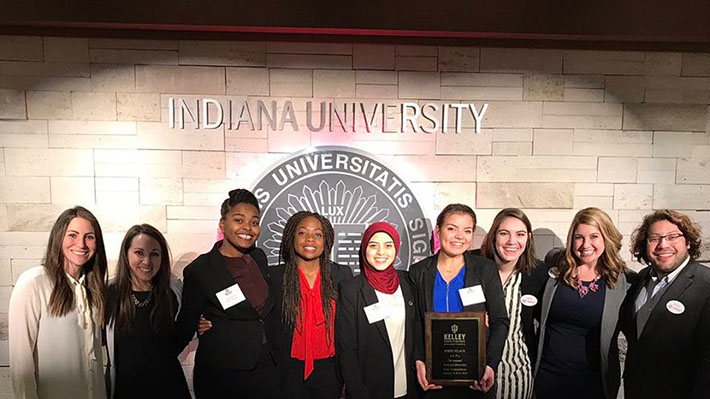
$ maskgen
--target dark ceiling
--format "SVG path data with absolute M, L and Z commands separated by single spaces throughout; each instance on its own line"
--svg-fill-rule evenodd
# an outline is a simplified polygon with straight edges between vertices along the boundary
M 437 0 L 433 1 L 411 0 L 294 1 L 274 0 L 171 0 L 80 1 L 76 0 L 0 0 L 0 34 L 44 34 L 134 37 L 189 37 L 291 40 L 382 41 L 432 42 L 441 44 L 555 46 L 710 51 L 710 0 L 667 1 L 655 0 L 636 1 L 628 0 L 566 1 L 556 0 Z

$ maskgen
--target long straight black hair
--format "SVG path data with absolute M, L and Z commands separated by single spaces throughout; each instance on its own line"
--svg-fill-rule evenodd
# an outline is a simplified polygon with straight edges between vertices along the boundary
M 150 316 L 150 323 L 155 332 L 167 332 L 172 331 L 174 324 L 174 306 L 170 287 L 171 269 L 171 263 L 169 247 L 162 233 L 150 224 L 133 225 L 127 232 L 122 242 L 117 267 L 116 283 L 114 288 L 118 299 L 115 309 L 110 309 L 109 320 L 115 320 L 117 329 L 125 333 L 130 332 L 135 311 L 135 305 L 131 296 L 132 287 L 131 280 L 132 276 L 129 264 L 128 252 L 134 238 L 141 234 L 146 235 L 156 240 L 160 246 L 161 258 L 161 263 L 158 271 L 152 280 L 152 287 L 154 298 Z

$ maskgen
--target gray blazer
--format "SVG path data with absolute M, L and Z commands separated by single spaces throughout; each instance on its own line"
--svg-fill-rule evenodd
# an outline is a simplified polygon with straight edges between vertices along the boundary
M 600 335 L 601 367 L 601 374 L 603 386 L 607 399 L 616 399 L 620 384 L 620 369 L 617 339 L 619 331 L 617 325 L 620 307 L 631 284 L 624 273 L 621 273 L 613 290 L 607 286 L 605 294 Z M 550 268 L 550 278 L 547 282 L 542 299 L 541 318 L 538 352 L 533 374 L 536 375 L 540 364 L 544 348 L 546 324 L 552 300 L 558 286 L 557 268 Z

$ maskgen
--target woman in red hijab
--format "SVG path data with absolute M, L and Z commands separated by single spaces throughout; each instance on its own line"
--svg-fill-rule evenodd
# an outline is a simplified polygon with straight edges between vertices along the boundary
M 415 344 L 421 341 L 421 328 L 417 323 L 415 297 L 406 271 L 395 270 L 394 265 L 399 251 L 400 237 L 395 227 L 385 222 L 376 222 L 365 230 L 360 247 L 360 275 L 342 284 L 337 306 L 336 319 L 336 347 L 348 398 L 365 399 L 418 398 L 416 371 L 414 361 L 419 354 L 414 351 L 422 351 Z

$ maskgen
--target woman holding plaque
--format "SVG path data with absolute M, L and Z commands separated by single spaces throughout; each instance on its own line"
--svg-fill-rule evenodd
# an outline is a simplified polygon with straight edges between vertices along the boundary
M 393 226 L 385 222 L 376 222 L 366 229 L 360 245 L 360 275 L 343 283 L 337 305 L 336 320 L 336 349 L 348 396 L 353 399 L 374 399 L 415 398 L 419 395 L 416 386 L 416 375 L 413 359 L 420 357 L 416 352 L 421 335 L 415 302 L 415 293 L 410 285 L 407 272 L 393 269 L 399 250 L 401 237 Z
M 533 384 L 532 367 L 536 358 L 538 340 L 534 326 L 536 315 L 539 323 L 539 304 L 548 275 L 544 263 L 536 259 L 531 224 L 528 218 L 522 210 L 515 208 L 506 208 L 499 212 L 494 219 L 490 230 L 483 241 L 481 252 L 484 257 L 495 261 L 505 294 L 505 303 L 510 319 L 510 325 L 501 360 L 495 375 L 496 379 L 495 389 L 489 390 L 488 397 L 500 399 L 526 399 L 531 397 Z
M 576 399 L 616 399 L 620 381 L 620 369 L 617 340 L 617 320 L 620 306 L 630 285 L 628 278 L 633 278 L 633 272 L 628 277 L 625 273 L 625 264 L 619 254 L 622 236 L 604 211 L 594 207 L 581 210 L 574 217 L 567 236 L 566 248 L 551 259 L 553 263 L 542 300 L 541 315 L 540 347 L 535 368 L 535 396 L 541 399 L 568 398 L 573 391 Z
M 456 312 L 485 311 L 488 317 L 488 328 L 485 367 L 482 377 L 468 388 L 464 387 L 447 387 L 438 392 L 441 387 L 431 384 L 427 379 L 427 374 L 423 356 L 416 359 L 417 377 L 420 385 L 426 392 L 426 397 L 439 398 L 472 397 L 469 388 L 479 391 L 486 392 L 493 386 L 495 373 L 501 358 L 508 330 L 509 321 L 505 305 L 503 292 L 498 271 L 494 262 L 483 257 L 467 252 L 472 243 L 476 220 L 475 214 L 471 208 L 462 204 L 450 204 L 445 207 L 436 219 L 436 231 L 441 247 L 437 254 L 410 266 L 410 277 L 417 289 L 421 318 L 427 312 L 447 313 Z M 478 359 L 469 359 L 474 365 Z
M 281 329 L 279 317 L 274 310 L 275 297 L 268 271 L 268 263 L 265 253 L 254 245 L 260 232 L 260 214 L 258 201 L 252 193 L 244 189 L 231 190 L 221 207 L 220 229 L 224 235 L 224 239 L 217 242 L 209 252 L 201 255 L 184 269 L 184 284 L 181 306 L 176 325 L 178 352 L 191 340 L 201 314 L 211 323 L 211 327 L 201 335 L 195 357 L 194 376 L 194 388 L 196 397 L 201 399 L 230 398 L 238 395 L 251 398 L 277 398 L 279 384 L 273 382 L 277 374 L 275 345 L 279 342 Z
M 10 373 L 15 398 L 71 399 L 102 399 L 106 397 L 103 365 L 101 329 L 105 305 L 105 287 L 107 263 L 101 228 L 93 214 L 83 207 L 77 206 L 61 213 L 51 229 L 42 266 L 30 268 L 19 276 L 11 295 L 9 306 L 9 351 Z

